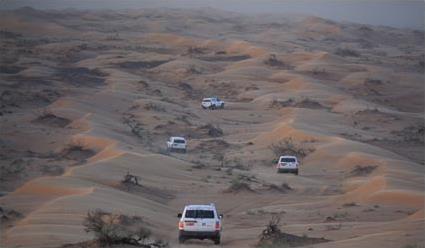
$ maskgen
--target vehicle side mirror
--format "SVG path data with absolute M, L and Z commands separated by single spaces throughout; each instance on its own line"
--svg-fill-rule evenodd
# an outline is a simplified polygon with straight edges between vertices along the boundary
M 219 216 L 220 219 L 223 219 L 224 217 L 223 213 L 222 215 L 221 213 Z
M 183 217 L 182 216 L 182 213 L 178 213 L 177 216 L 179 218 Z

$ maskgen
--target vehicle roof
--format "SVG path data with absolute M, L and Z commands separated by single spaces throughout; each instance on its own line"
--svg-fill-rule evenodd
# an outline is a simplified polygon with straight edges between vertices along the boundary
M 184 209 L 189 210 L 215 210 L 215 206 L 213 205 L 188 205 L 184 207 L 186 208 Z
M 214 96 L 212 97 L 203 98 L 203 100 L 209 100 L 214 99 L 218 99 L 218 97 Z
M 181 139 L 186 140 L 184 139 L 186 138 L 177 136 L 173 136 L 169 138 L 174 139 Z
M 296 156 L 282 155 L 284 156 L 280 156 L 280 158 L 293 158 L 297 159 L 297 157 Z

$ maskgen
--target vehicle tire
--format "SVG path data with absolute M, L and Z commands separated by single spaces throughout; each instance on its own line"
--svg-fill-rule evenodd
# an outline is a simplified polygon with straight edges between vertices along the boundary
M 185 149 L 183 149 L 183 153 L 186 153 L 187 150 Z
M 211 109 L 214 110 L 216 108 L 215 105 L 211 105 Z
M 220 107 L 222 109 L 224 109 L 224 103 L 222 103 Z
M 219 245 L 221 241 L 220 236 L 217 237 L 213 239 L 215 245 Z
M 182 236 L 179 236 L 178 240 L 179 242 L 179 244 L 183 244 L 184 243 L 186 239 Z
M 298 175 L 298 170 L 297 170 L 293 173 L 296 175 Z

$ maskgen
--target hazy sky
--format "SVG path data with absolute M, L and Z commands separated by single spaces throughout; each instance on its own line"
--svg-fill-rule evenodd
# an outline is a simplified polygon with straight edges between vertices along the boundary
M 26 6 L 42 9 L 61 9 L 66 8 L 89 9 L 130 9 L 159 7 L 182 8 L 188 8 L 211 7 L 231 11 L 247 13 L 298 13 L 309 14 L 339 21 L 346 21 L 371 24 L 376 25 L 384 25 L 396 27 L 405 27 L 419 29 L 424 29 L 424 18 L 425 4 L 424 0 L 0 0 L 0 9 L 11 9 Z

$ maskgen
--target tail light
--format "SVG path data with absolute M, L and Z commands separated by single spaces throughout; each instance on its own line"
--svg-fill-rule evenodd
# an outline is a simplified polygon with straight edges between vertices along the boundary
M 184 222 L 182 221 L 180 221 L 178 226 L 179 228 L 179 230 L 183 230 L 184 228 Z
M 220 230 L 220 222 L 218 221 L 216 221 L 215 225 L 215 229 L 218 230 Z

